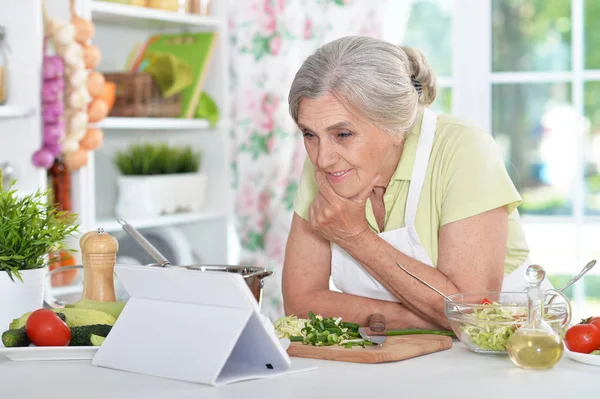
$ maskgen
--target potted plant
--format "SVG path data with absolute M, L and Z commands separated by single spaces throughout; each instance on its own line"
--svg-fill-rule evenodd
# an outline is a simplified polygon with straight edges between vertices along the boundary
M 148 143 L 132 144 L 128 149 L 116 152 L 115 163 L 120 173 L 117 179 L 118 191 L 118 197 L 115 212 L 118 217 L 125 218 L 139 218 L 186 212 L 198 212 L 204 207 L 206 187 L 206 175 L 200 172 L 201 152 L 194 152 L 190 146 L 183 147 L 171 146 L 165 143 L 152 144 Z
M 21 195 L 13 188 L 14 182 L 4 191 L 1 178 L 0 180 L 0 325 L 6 328 L 11 320 L 25 313 L 42 307 L 47 265 L 57 261 L 57 256 L 66 246 L 67 239 L 78 230 L 79 226 L 76 222 L 77 215 L 58 209 L 52 199 L 50 190 L 37 190 L 34 194 Z

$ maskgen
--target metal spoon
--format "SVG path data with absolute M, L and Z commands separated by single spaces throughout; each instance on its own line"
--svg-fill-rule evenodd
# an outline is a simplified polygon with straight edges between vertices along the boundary
M 558 291 L 562 293 L 562 292 L 579 280 L 585 274 L 595 266 L 596 262 L 596 260 L 590 260 L 592 261 L 588 262 L 582 270 L 568 282 L 559 290 Z M 548 302 L 548 304 L 551 304 L 555 298 L 556 298 L 557 294 L 553 295 Z
M 412 273 L 408 271 L 408 270 L 398 263 L 396 261 L 396 265 L 409 275 L 414 278 L 421 283 L 431 289 L 450 302 L 454 302 L 451 299 L 440 291 Z
M 458 304 L 436 288 L 409 271 L 404 267 L 398 263 L 396 262 L 395 262 L 397 266 L 409 275 L 441 296 L 450 303 L 454 305 L 455 310 L 459 313 L 464 314 Z

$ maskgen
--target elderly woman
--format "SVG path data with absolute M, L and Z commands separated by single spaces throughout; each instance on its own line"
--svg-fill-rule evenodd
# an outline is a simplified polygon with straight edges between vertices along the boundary
M 491 135 L 466 121 L 451 116 L 437 115 L 428 107 L 436 97 L 435 77 L 424 56 L 415 49 L 395 45 L 370 37 L 354 36 L 341 38 L 321 47 L 305 61 L 295 76 L 289 95 L 290 113 L 303 135 L 307 155 L 295 203 L 293 220 L 287 244 L 283 275 L 283 294 L 286 313 L 305 317 L 309 310 L 324 316 L 337 316 L 364 324 L 372 313 L 384 314 L 389 328 L 448 328 L 442 297 L 404 271 L 402 267 L 447 295 L 463 292 L 522 290 L 529 252 L 517 210 L 521 198 L 508 175 L 501 155 Z M 338 290 L 330 290 L 330 277 Z

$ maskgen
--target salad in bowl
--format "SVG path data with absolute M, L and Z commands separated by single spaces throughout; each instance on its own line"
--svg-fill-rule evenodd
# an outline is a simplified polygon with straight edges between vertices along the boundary
M 489 292 L 487 293 L 479 293 L 457 294 L 449 296 L 445 301 L 445 313 L 456 336 L 473 352 L 488 354 L 506 354 L 506 344 L 518 328 L 528 322 L 528 298 L 526 292 Z M 570 322 L 570 304 L 562 300 L 548 303 L 553 294 L 548 293 L 545 297 L 544 306 L 544 320 L 563 338 Z

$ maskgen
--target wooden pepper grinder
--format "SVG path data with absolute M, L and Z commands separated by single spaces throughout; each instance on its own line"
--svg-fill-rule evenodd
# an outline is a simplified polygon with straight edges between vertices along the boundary
M 107 233 L 106 234 L 102 228 L 97 231 L 92 231 L 83 235 L 80 240 L 80 245 L 82 252 L 82 261 L 84 269 L 84 284 L 82 298 L 92 300 L 106 302 L 115 302 L 116 298 L 114 288 L 114 268 L 116 261 L 116 255 L 118 251 L 118 242 L 114 237 Z

